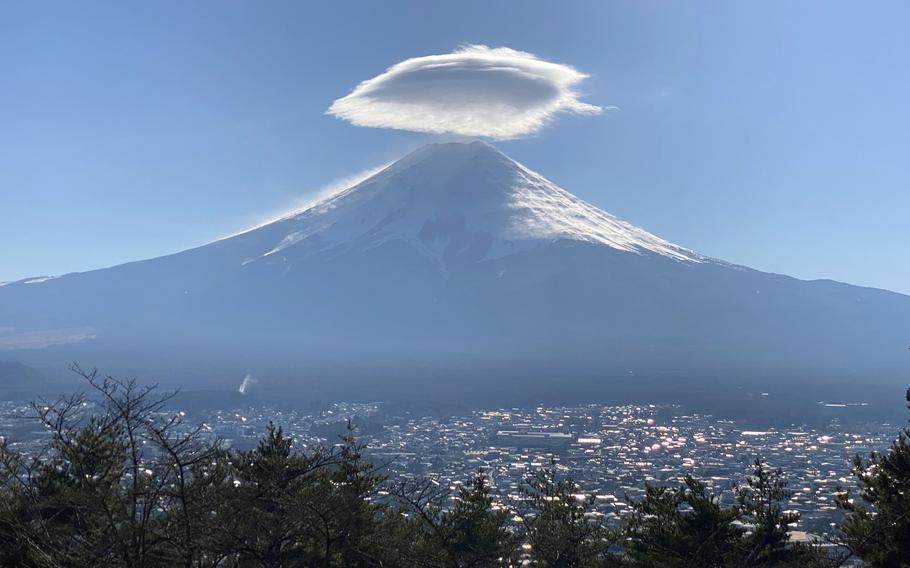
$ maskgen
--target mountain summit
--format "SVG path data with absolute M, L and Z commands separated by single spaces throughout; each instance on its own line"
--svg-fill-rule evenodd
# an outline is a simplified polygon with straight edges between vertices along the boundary
M 391 241 L 404 241 L 426 257 L 442 264 L 485 261 L 560 241 L 600 244 L 622 251 L 641 253 L 650 252 L 681 260 L 700 262 L 701 257 L 620 220 L 586 203 L 509 158 L 490 145 L 479 141 L 466 144 L 457 143 L 433 144 L 422 147 L 363 182 L 299 214 L 281 221 L 273 229 L 281 239 L 259 258 L 282 257 L 300 245 L 311 251 L 369 250 Z
M 708 376 L 839 376 L 856 381 L 894 381 L 903 365 L 910 318 L 910 297 L 828 281 L 806 282 L 713 260 L 668 242 L 591 206 L 483 142 L 425 145 L 366 180 L 307 209 L 258 228 L 181 253 L 90 272 L 27 280 L 0 287 L 0 352 L 46 370 L 70 360 L 188 383 L 236 386 L 247 373 L 257 377 L 259 388 L 278 376 L 284 387 L 323 392 L 356 388 L 386 398 L 404 390 L 413 396 L 479 392 L 555 388 L 567 396 L 611 388 L 618 376 L 655 376 L 694 380 Z

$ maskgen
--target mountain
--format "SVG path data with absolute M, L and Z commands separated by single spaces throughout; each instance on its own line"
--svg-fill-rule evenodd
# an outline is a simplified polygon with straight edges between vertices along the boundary
M 586 396 L 616 388 L 635 388 L 649 379 L 653 387 L 700 383 L 708 390 L 743 377 L 781 381 L 782 388 L 797 388 L 808 376 L 850 384 L 898 384 L 906 367 L 906 347 L 910 341 L 910 296 L 827 281 L 803 281 L 723 262 L 674 245 L 582 201 L 484 143 L 426 145 L 359 184 L 306 210 L 241 234 L 169 256 L 55 278 L 35 278 L 0 286 L 0 349 L 27 363 L 49 367 L 71 360 L 178 384 L 236 387 L 248 373 L 259 378 L 259 388 L 294 389 L 331 396 L 355 392 L 384 397 L 403 392 L 413 396 L 477 396 L 481 393 Z

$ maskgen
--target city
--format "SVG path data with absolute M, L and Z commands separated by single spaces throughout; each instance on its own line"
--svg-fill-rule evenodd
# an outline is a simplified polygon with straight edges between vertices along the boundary
M 366 446 L 366 456 L 390 481 L 428 479 L 442 487 L 456 488 L 480 470 L 488 476 L 499 507 L 514 509 L 520 498 L 519 487 L 533 471 L 549 467 L 577 482 L 580 497 L 595 495 L 594 513 L 615 525 L 629 512 L 629 502 L 642 498 L 646 485 L 677 486 L 690 474 L 703 482 L 726 504 L 733 503 L 735 487 L 750 473 L 756 457 L 783 471 L 793 495 L 786 507 L 801 516 L 798 525 L 790 528 L 793 534 L 810 533 L 806 538 L 822 537 L 842 515 L 835 503 L 835 493 L 854 487 L 850 471 L 852 456 L 888 449 L 899 426 L 887 423 L 869 423 L 863 428 L 844 429 L 835 419 L 828 428 L 800 427 L 756 431 L 704 414 L 686 414 L 677 406 L 637 405 L 608 406 L 596 405 L 482 410 L 444 417 L 385 412 L 382 403 L 339 403 L 314 412 L 298 412 L 266 407 L 201 412 L 187 417 L 187 427 L 201 423 L 209 436 L 237 449 L 254 449 L 270 422 L 282 427 L 298 451 L 337 443 L 350 418 L 358 440 Z M 31 408 L 21 403 L 1 403 L 0 432 L 16 447 L 27 452 L 45 446 L 48 436 L 29 415 Z

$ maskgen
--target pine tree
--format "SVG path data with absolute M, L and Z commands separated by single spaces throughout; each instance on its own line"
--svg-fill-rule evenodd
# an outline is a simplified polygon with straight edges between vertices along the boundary
M 625 527 L 625 554 L 637 566 L 694 567 L 717 568 L 735 565 L 737 547 L 744 531 L 734 522 L 740 519 L 740 509 L 736 507 L 723 507 L 717 496 L 707 493 L 706 485 L 687 475 L 683 487 L 671 488 L 647 486 L 644 498 L 632 505 L 633 512 Z
M 448 552 L 459 568 L 474 568 L 500 566 L 508 566 L 514 559 L 517 549 L 516 537 L 506 527 L 510 512 L 504 508 L 494 510 L 489 484 L 485 475 L 478 473 L 465 485 L 459 488 L 454 506 L 451 511 L 444 514 L 442 520 L 442 530 L 448 534 L 447 541 Z
M 910 428 L 903 428 L 889 450 L 884 453 L 873 452 L 867 460 L 857 455 L 854 459 L 853 473 L 859 488 L 859 501 L 848 493 L 842 494 L 839 503 L 848 513 L 840 528 L 842 540 L 852 554 L 861 559 L 864 565 L 873 568 L 902 568 L 910 566 Z M 905 395 L 910 408 L 910 388 Z
M 783 504 L 794 494 L 788 487 L 781 468 L 773 469 L 760 459 L 754 461 L 753 474 L 747 478 L 747 484 L 738 490 L 737 498 L 744 520 L 751 525 L 751 530 L 743 540 L 744 556 L 742 563 L 747 566 L 773 566 L 790 561 L 799 554 L 794 548 L 789 546 L 788 526 L 799 521 L 799 514 L 784 511 Z
M 413 531 L 412 536 L 415 540 L 407 558 L 413 565 L 443 568 L 462 568 L 501 567 L 514 565 L 518 547 L 516 535 L 508 529 L 509 511 L 504 508 L 494 510 L 488 478 L 479 472 L 453 495 L 447 488 L 440 488 L 434 480 L 421 480 L 416 482 L 399 484 L 395 490 L 401 511 L 407 515 Z M 447 509 L 446 503 L 454 501 L 453 505 Z
M 527 539 L 531 547 L 531 553 L 536 565 L 549 568 L 580 568 L 606 565 L 614 560 L 608 550 L 617 538 L 603 523 L 601 519 L 591 514 L 595 499 L 592 494 L 577 499 L 578 486 L 571 478 L 559 479 L 556 473 L 556 464 L 552 461 L 550 467 L 530 475 L 522 490 L 527 509 L 522 514 Z

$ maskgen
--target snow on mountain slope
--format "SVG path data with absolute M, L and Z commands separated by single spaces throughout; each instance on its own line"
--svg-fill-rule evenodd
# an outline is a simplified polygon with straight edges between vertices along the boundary
M 368 250 L 392 240 L 404 240 L 427 257 L 445 266 L 456 260 L 471 261 L 489 260 L 559 241 L 576 241 L 601 244 L 626 252 L 656 254 L 687 262 L 703 262 L 703 257 L 631 225 L 581 200 L 483 142 L 453 143 L 424 146 L 361 183 L 302 212 L 279 221 L 269 228 L 277 237 L 270 248 L 246 262 L 283 257 L 300 244 L 308 251 Z

